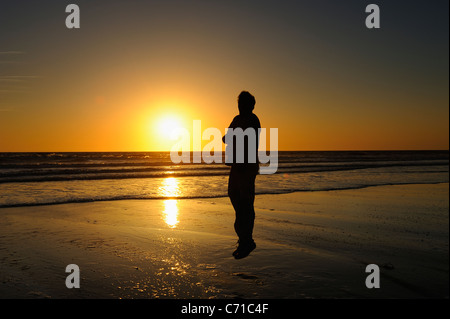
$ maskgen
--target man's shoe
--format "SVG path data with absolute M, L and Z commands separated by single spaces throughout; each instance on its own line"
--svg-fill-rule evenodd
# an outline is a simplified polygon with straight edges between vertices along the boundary
M 245 244 L 240 244 L 238 248 L 237 248 L 235 252 L 233 252 L 233 257 L 234 255 L 235 259 L 241 259 L 247 257 L 256 247 L 256 245 L 254 241 L 253 241 L 249 243 L 244 245 Z
M 238 240 L 236 244 L 238 245 L 237 249 L 232 253 L 233 256 L 237 256 L 235 255 L 237 254 L 239 249 L 239 245 L 240 241 Z

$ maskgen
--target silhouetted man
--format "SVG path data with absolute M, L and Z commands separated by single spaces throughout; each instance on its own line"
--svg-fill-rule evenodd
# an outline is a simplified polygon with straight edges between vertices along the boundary
M 227 144 L 226 157 L 226 163 L 231 166 L 228 188 L 228 194 L 235 211 L 236 215 L 234 226 L 236 233 L 239 238 L 239 247 L 233 252 L 233 256 L 237 259 L 245 258 L 257 247 L 252 237 L 255 215 L 254 207 L 255 191 L 255 179 L 259 171 L 258 150 L 260 121 L 253 111 L 256 102 L 254 97 L 249 92 L 243 91 L 238 98 L 238 104 L 239 114 L 233 119 L 223 140 Z M 231 154 L 232 158 L 228 155 Z

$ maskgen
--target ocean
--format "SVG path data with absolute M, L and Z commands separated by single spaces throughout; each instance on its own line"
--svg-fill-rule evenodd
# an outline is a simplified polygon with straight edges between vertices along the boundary
M 161 199 L 210 198 L 227 196 L 227 187 L 229 167 L 221 163 L 205 164 L 172 164 L 169 152 L 77 152 L 75 153 L 0 153 L 0 207 L 24 206 L 133 199 Z M 286 151 L 278 153 L 278 171 L 271 175 L 259 175 L 256 180 L 256 194 L 277 194 L 301 191 L 324 191 L 361 188 L 382 185 L 441 183 L 449 183 L 449 151 Z

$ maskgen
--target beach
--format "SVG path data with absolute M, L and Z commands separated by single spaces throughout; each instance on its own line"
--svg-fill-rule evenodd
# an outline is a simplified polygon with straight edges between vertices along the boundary
M 296 298 L 449 298 L 449 214 L 449 183 L 381 186 L 329 191 L 306 191 L 283 194 L 256 195 L 255 204 L 256 216 L 254 236 L 257 247 L 247 258 L 236 260 L 231 256 L 237 239 L 233 228 L 234 212 L 228 198 L 160 199 L 123 200 L 0 208 L 0 298 L 124 298 L 186 298 L 190 299 L 241 298 L 291 299 Z M 380 269 L 380 288 L 366 288 L 365 281 L 368 275 L 365 271 L 367 264 L 377 264 Z M 64 283 L 68 274 L 65 270 L 70 263 L 80 267 L 80 288 L 68 289 Z

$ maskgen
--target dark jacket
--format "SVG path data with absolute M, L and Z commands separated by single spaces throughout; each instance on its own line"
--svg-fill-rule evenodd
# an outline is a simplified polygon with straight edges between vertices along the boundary
M 248 138 L 246 135 L 244 138 L 244 163 L 237 163 L 236 156 L 236 138 L 237 137 L 233 136 L 233 159 L 232 163 L 227 163 L 227 165 L 240 168 L 247 169 L 254 168 L 259 169 L 258 151 L 259 143 L 259 130 L 261 127 L 260 122 L 257 116 L 253 112 L 247 113 L 241 113 L 235 117 L 229 126 L 229 128 L 235 129 L 236 128 L 240 128 L 244 131 L 248 128 L 253 128 L 255 131 L 256 141 L 256 145 L 252 145 L 249 151 Z M 255 153 L 256 162 L 249 163 L 248 151 Z M 223 137 L 223 141 L 225 144 L 227 134 Z

